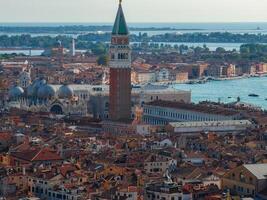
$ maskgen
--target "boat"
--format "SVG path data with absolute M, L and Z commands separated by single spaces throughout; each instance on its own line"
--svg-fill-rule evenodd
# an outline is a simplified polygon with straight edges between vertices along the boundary
M 259 97 L 259 95 L 255 94 L 250 94 L 247 96 L 252 97 Z

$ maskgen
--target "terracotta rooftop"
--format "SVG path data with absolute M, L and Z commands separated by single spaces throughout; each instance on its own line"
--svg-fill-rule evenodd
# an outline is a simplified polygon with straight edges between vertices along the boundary
M 32 149 L 16 152 L 11 153 L 12 156 L 22 160 L 33 162 L 34 161 L 45 161 L 58 160 L 62 160 L 62 158 L 54 151 L 48 148 L 47 148 L 40 149 Z
M 10 141 L 12 137 L 11 136 L 9 133 L 0 133 L 0 141 Z

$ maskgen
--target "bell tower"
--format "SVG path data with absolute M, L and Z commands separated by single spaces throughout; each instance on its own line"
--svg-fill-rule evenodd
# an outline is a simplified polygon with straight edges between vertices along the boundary
M 110 82 L 110 100 L 109 113 L 111 121 L 129 121 L 131 118 L 131 50 L 129 42 L 129 32 L 124 15 L 122 7 L 122 1 L 120 0 L 116 18 L 113 28 L 109 52 Z

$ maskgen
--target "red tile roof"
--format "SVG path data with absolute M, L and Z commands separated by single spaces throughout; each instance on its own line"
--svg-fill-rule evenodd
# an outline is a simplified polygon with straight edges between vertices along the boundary
M 12 156 L 19 159 L 32 162 L 37 161 L 49 161 L 62 160 L 62 158 L 54 151 L 48 148 L 44 148 L 40 149 L 32 149 L 16 152 L 12 152 L 11 155 Z
M 64 176 L 65 177 L 66 176 L 68 172 L 73 172 L 77 170 L 78 168 L 75 166 L 71 164 L 65 164 L 60 167 L 60 171 L 63 177 Z
M 7 133 L 0 133 L 0 141 L 10 141 L 12 137 L 11 138 L 11 134 Z

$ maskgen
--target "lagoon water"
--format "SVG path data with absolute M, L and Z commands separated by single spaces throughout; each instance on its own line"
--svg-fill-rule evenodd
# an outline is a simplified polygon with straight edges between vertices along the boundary
M 210 51 L 214 51 L 219 47 L 221 47 L 228 51 L 231 51 L 235 49 L 237 51 L 241 50 L 240 49 L 240 46 L 245 43 L 201 43 L 183 42 L 152 42 L 152 43 L 161 45 L 161 44 L 174 46 L 175 45 L 179 45 L 177 46 L 184 45 L 190 47 L 203 47 L 204 45 L 208 47 Z M 133 42 L 134 45 L 134 43 L 138 44 L 138 42 Z
M 31 55 L 32 56 L 39 56 L 45 51 L 43 50 L 31 50 L 31 53 L 30 50 L 22 50 L 16 49 L 18 50 L 0 50 L 0 54 L 23 54 L 27 56 Z
M 179 84 L 172 86 L 177 89 L 188 90 L 192 90 L 192 101 L 196 103 L 202 101 L 206 101 L 206 100 L 218 102 L 219 100 L 222 102 L 227 103 L 236 101 L 237 97 L 240 97 L 242 102 L 253 104 L 259 106 L 263 109 L 267 110 L 267 100 L 265 100 L 267 97 L 267 77 L 262 77 L 258 78 L 247 78 L 235 80 L 217 81 L 211 81 L 204 84 Z M 249 97 L 248 95 L 253 93 L 259 95 L 259 97 Z

